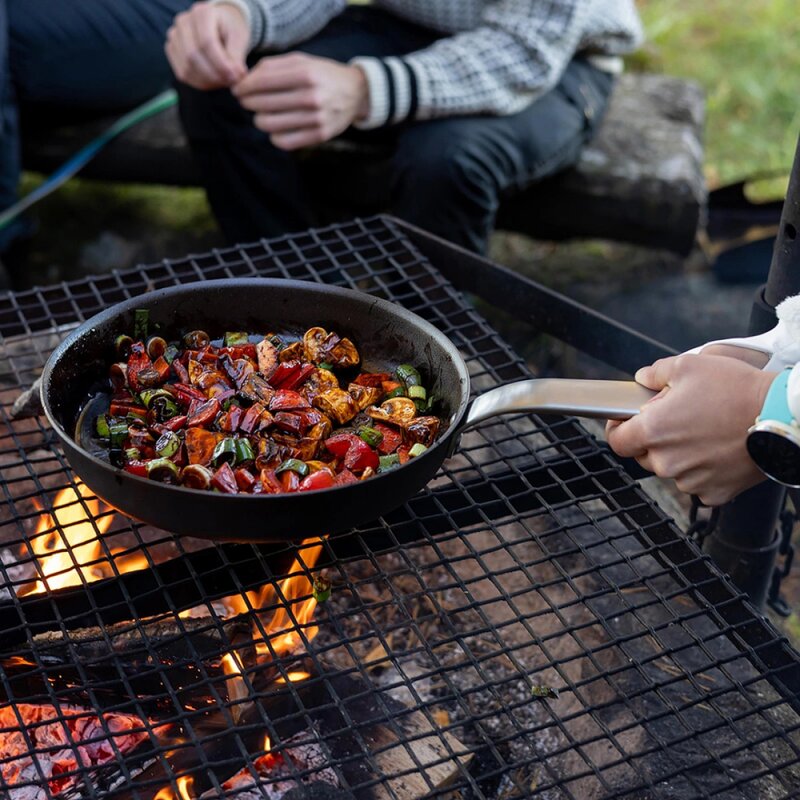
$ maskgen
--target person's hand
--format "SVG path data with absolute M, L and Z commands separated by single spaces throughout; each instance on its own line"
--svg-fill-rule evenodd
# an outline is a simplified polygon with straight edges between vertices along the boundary
M 254 122 L 257 128 L 269 134 L 272 142 L 278 149 L 291 150 L 320 144 L 337 136 L 368 111 L 369 91 L 365 76 L 359 68 L 324 58 L 298 53 L 263 58 L 232 90 L 243 107 L 255 113 Z
M 635 458 L 643 467 L 661 477 L 674 478 L 680 491 L 697 495 L 706 505 L 720 505 L 766 478 L 750 458 L 746 449 L 746 434 L 761 410 L 767 392 L 776 373 L 762 371 L 738 359 L 719 355 L 682 355 L 660 360 L 636 373 L 637 382 L 660 393 L 643 406 L 638 416 L 624 422 L 610 421 L 605 429 L 609 444 L 618 455 Z
M 198 1 L 187 10 L 177 15 L 167 33 L 165 52 L 175 75 L 182 82 L 197 89 L 207 90 L 231 87 L 247 73 L 246 60 L 250 37 L 248 22 L 239 8 L 231 4 L 213 4 Z

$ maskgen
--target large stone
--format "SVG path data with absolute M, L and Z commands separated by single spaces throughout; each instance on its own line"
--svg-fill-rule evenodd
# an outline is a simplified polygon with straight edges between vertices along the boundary
M 696 84 L 668 76 L 631 73 L 620 78 L 601 128 L 576 167 L 503 201 L 497 226 L 545 239 L 585 237 L 604 238 L 663 248 L 684 254 L 692 247 L 698 227 L 704 222 L 706 190 L 702 169 L 703 93 Z M 125 132 L 84 169 L 83 176 L 97 179 L 186 186 L 198 184 L 199 178 L 181 130 L 176 108 L 171 108 Z M 309 174 L 329 176 L 326 187 L 317 182 L 329 217 L 379 211 L 373 188 L 387 185 L 384 175 L 387 164 L 383 154 L 337 143 L 333 148 L 322 148 L 305 161 Z M 109 124 L 108 119 L 54 130 L 29 130 L 25 137 L 24 160 L 26 168 L 49 173 Z

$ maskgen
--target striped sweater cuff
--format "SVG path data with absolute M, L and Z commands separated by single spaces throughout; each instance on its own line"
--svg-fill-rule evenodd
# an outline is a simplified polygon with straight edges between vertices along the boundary
M 369 111 L 367 117 L 354 123 L 354 127 L 366 130 L 399 123 L 414 118 L 417 108 L 417 82 L 415 74 L 406 61 L 397 57 L 390 57 L 383 59 L 368 57 L 356 57 L 349 64 L 359 67 L 365 75 L 369 91 Z
M 239 9 L 244 16 L 250 29 L 250 51 L 262 44 L 265 35 L 266 23 L 263 11 L 259 4 L 250 0 L 210 0 L 213 5 L 222 4 L 231 5 Z

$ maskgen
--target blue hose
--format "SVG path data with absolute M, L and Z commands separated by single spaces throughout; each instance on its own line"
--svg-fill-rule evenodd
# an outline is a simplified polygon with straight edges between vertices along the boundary
M 168 90 L 136 108 L 119 119 L 105 131 L 85 146 L 47 178 L 43 184 L 8 208 L 0 214 L 0 230 L 4 229 L 17 217 L 36 203 L 56 190 L 77 173 L 103 149 L 112 140 L 136 124 L 176 104 L 178 96 L 174 90 Z

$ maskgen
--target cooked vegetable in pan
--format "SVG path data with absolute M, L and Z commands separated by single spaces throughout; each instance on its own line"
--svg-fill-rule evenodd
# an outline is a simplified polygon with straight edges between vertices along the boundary
M 362 359 L 352 341 L 320 327 L 309 328 L 299 341 L 272 333 L 262 337 L 239 331 L 226 333 L 222 341 L 214 341 L 202 330 L 189 331 L 180 342 L 169 342 L 157 335 L 147 337 L 147 311 L 136 311 L 134 336 L 120 335 L 114 344 L 117 359 L 108 370 L 112 393 L 108 411 L 95 419 L 95 434 L 108 449 L 110 461 L 130 473 L 161 482 L 228 493 L 275 494 L 328 488 L 361 480 L 398 467 L 421 454 L 436 440 L 440 427 L 435 398 L 427 392 L 422 375 L 413 365 L 401 364 L 392 372 L 365 372 L 358 369 Z

